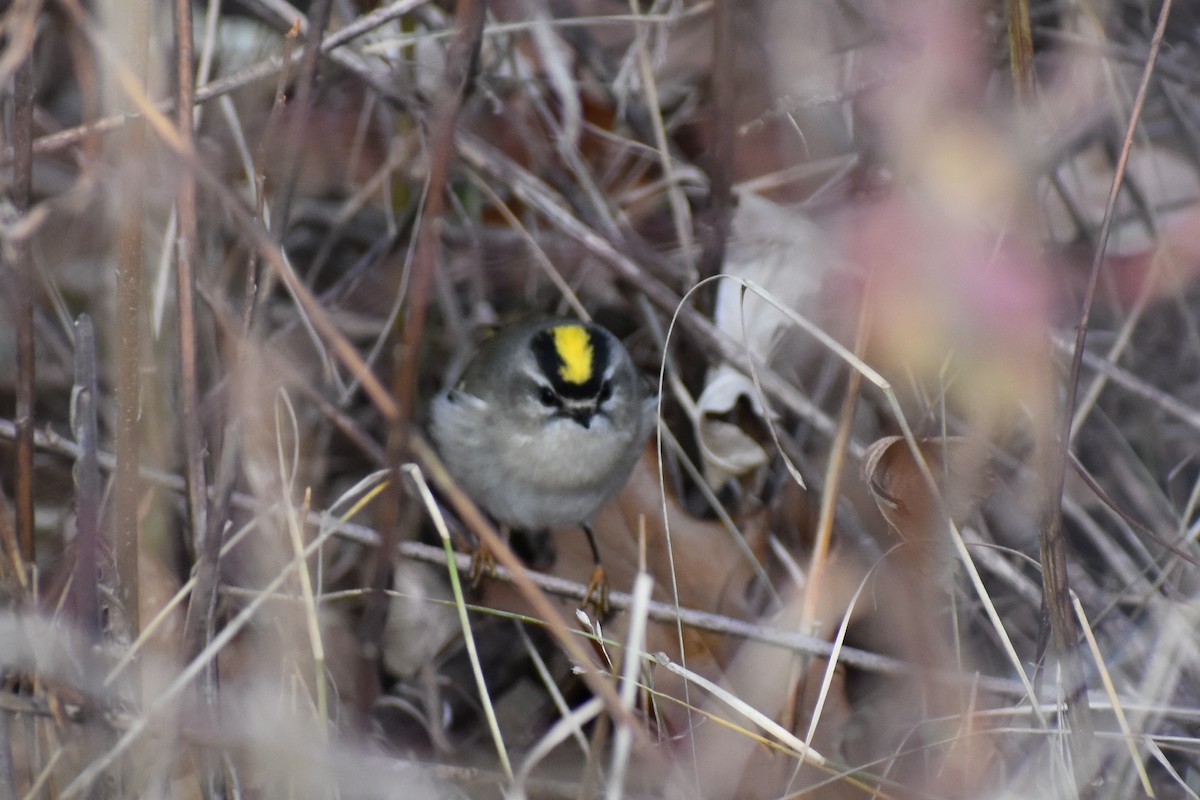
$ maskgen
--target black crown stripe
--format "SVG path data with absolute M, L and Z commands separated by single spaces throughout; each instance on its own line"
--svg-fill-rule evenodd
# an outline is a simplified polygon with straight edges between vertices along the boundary
M 591 399 L 598 395 L 609 365 L 609 341 L 607 337 L 598 333 L 590 326 L 585 326 L 592 349 L 592 373 L 585 382 L 577 384 L 564 381 L 560 372 L 564 365 L 555 345 L 554 337 L 550 330 L 539 331 L 533 338 L 531 346 L 541 371 L 559 395 L 567 399 Z

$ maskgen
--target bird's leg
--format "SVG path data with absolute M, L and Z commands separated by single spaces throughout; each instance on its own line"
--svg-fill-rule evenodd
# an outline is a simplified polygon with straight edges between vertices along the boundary
M 485 573 L 488 577 L 494 577 L 496 573 L 496 566 L 494 554 L 488 546 L 482 540 L 477 538 L 476 545 L 472 555 L 469 572 L 469 576 L 472 588 L 477 588 Z M 506 540 L 510 532 L 508 526 L 501 526 L 499 533 Z
M 589 524 L 583 522 L 581 526 L 586 536 L 592 552 L 594 561 L 594 569 L 584 597 L 584 603 L 585 609 L 591 609 L 598 618 L 602 620 L 608 616 L 610 610 L 608 581 L 600 557 L 594 534 Z

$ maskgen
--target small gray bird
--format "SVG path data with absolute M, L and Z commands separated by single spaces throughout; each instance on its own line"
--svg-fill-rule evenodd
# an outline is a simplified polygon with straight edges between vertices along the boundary
M 596 565 L 586 602 L 607 613 L 607 583 L 590 523 L 597 512 L 622 489 L 654 425 L 655 403 L 625 348 L 613 334 L 598 325 L 559 318 L 543 318 L 506 327 L 485 341 L 469 362 L 455 387 L 437 395 L 432 406 L 432 436 L 449 472 L 476 503 L 504 526 L 531 531 L 557 526 L 580 525 L 587 536 Z

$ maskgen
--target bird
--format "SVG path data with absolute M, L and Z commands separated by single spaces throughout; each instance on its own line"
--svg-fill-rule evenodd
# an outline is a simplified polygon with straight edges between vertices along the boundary
M 453 386 L 435 396 L 431 406 L 431 435 L 450 474 L 475 502 L 503 527 L 533 532 L 553 527 L 579 526 L 586 536 L 595 564 L 584 602 L 604 616 L 609 611 L 607 579 L 591 524 L 594 517 L 624 486 L 654 426 L 656 401 L 619 338 L 597 324 L 558 317 L 528 319 L 498 330 L 477 349 Z M 480 567 L 490 556 L 484 549 L 473 562 L 473 578 L 478 579 Z

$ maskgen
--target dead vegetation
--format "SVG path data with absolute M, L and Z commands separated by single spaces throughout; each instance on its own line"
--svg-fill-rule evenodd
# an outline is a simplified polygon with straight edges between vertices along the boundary
M 1200 591 L 1196 534 L 1200 409 L 1200 14 L 1194 4 L 1142 0 L 615 2 L 592 0 L 217 2 L 18 0 L 3 10 L 4 190 L 0 227 L 0 798 L 145 797 L 1196 797 L 1200 791 Z M 518 532 L 508 545 L 448 479 L 423 434 L 428 400 L 454 376 L 488 327 L 534 313 L 588 315 L 617 333 L 661 393 L 660 428 L 623 493 L 595 522 L 616 613 L 600 621 L 576 614 L 593 564 L 580 531 Z M 469 585 L 466 547 L 480 540 L 497 552 L 497 576 Z

